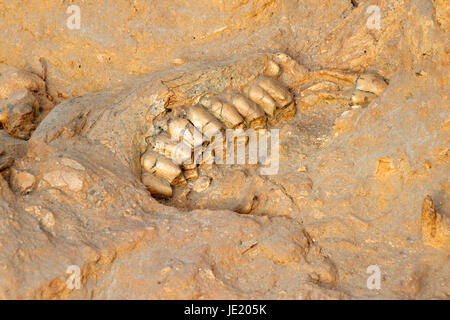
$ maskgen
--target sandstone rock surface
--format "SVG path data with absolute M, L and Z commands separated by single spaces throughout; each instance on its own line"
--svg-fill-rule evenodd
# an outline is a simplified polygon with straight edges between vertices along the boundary
M 8 99 L 11 93 L 24 89 L 35 94 L 40 106 L 58 103 L 40 122 L 29 141 L 15 139 L 0 129 L 0 160 L 7 155 L 15 160 L 0 171 L 0 299 L 110 299 L 114 298 L 143 299 L 379 299 L 450 298 L 449 228 L 450 200 L 448 145 L 450 132 L 449 83 L 448 2 L 435 0 L 380 1 L 381 28 L 368 28 L 367 1 L 162 1 L 83 1 L 81 30 L 66 29 L 67 3 L 53 0 L 39 1 L 2 1 L 0 10 L 0 99 Z M 158 132 L 162 115 L 180 105 L 193 105 L 206 94 L 218 94 L 229 88 L 241 89 L 268 71 L 279 73 L 270 61 L 279 59 L 281 67 L 280 80 L 291 89 L 298 109 L 294 117 L 280 123 L 280 161 L 277 175 L 261 176 L 255 166 L 201 166 L 199 175 L 211 178 L 209 186 L 201 192 L 190 192 L 188 186 L 176 189 L 171 200 L 155 200 L 141 182 L 140 156 L 146 148 L 146 138 Z M 368 71 L 387 80 L 372 102 L 353 107 L 343 102 L 350 98 L 344 90 L 356 80 L 330 81 L 343 74 L 358 74 Z M 376 264 L 382 272 L 381 290 L 367 289 L 368 267 Z M 67 285 L 71 265 L 80 268 L 80 289 Z M 342 96 L 325 95 L 323 91 L 342 91 Z M 278 51 L 286 52 L 295 59 L 290 60 Z

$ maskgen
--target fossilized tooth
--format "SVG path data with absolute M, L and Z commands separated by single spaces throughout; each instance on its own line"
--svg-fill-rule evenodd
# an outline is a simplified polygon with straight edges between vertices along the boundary
M 372 73 L 364 73 L 366 74 L 361 74 L 357 81 L 356 82 L 356 89 L 358 90 L 365 91 L 373 93 L 377 95 L 381 95 L 387 87 L 388 85 L 384 79 L 384 78 L 376 74 Z
M 200 103 L 209 110 L 210 110 L 213 115 L 225 124 L 226 127 L 231 129 L 239 127 L 244 122 L 243 118 L 235 107 L 229 103 L 216 98 L 203 97 L 200 101 Z
M 203 107 L 199 105 L 195 105 L 187 109 L 187 116 L 194 126 L 205 135 L 209 139 L 219 132 L 221 132 L 224 128 L 221 122 L 217 119 Z
M 173 193 L 170 183 L 162 178 L 148 172 L 144 172 L 142 175 L 142 182 L 144 185 L 154 197 L 161 198 L 171 198 Z
M 193 184 L 192 189 L 195 192 L 200 193 L 205 191 L 210 185 L 212 179 L 208 176 L 202 176 Z
M 172 181 L 171 185 L 175 187 L 179 187 L 187 184 L 187 182 L 184 174 L 182 173 Z
M 358 90 L 354 90 L 352 96 L 352 103 L 355 105 L 361 105 L 370 103 L 372 101 L 378 97 L 376 94 L 370 92 Z
M 184 141 L 178 142 L 173 141 L 166 133 L 161 133 L 154 138 L 152 145 L 152 149 L 168 158 L 172 159 L 176 163 L 181 164 L 192 159 L 192 147 L 188 146 Z
M 197 164 L 209 164 L 214 163 L 215 159 L 215 152 L 216 148 L 221 145 L 222 147 L 225 143 L 225 138 L 224 140 L 220 142 L 217 140 L 212 142 L 208 144 L 203 145 L 202 148 L 197 150 L 198 151 L 194 153 L 194 163 Z
M 281 69 L 279 65 L 275 62 L 274 61 L 269 59 L 266 63 L 266 66 L 264 72 L 267 76 L 276 77 L 278 77 L 281 73 Z
M 314 71 L 309 74 L 309 78 L 311 79 L 318 80 L 322 80 L 337 82 L 343 85 L 349 85 L 353 86 L 357 80 L 358 76 L 356 73 L 346 72 L 338 70 L 329 69 L 326 69 L 322 70 Z
M 7 104 L 1 105 L 0 106 L 0 123 L 4 125 L 6 124 L 8 113 L 8 109 L 6 105 Z
M 274 113 L 276 109 L 276 105 L 277 105 L 274 99 L 261 87 L 255 84 L 246 88 L 245 91 L 246 94 L 249 98 L 260 106 L 261 106 L 265 113 L 269 115 L 269 116 L 273 116 Z
M 151 150 L 147 150 L 141 158 L 141 165 L 145 171 L 152 173 L 166 180 L 171 183 L 182 173 L 180 167 L 176 165 L 173 161 Z
M 270 94 L 270 95 L 277 103 L 280 108 L 285 107 L 293 101 L 293 97 L 289 90 L 274 78 L 263 76 L 257 81 L 257 85 L 261 87 L 265 91 Z
M 202 139 L 195 139 L 196 134 L 201 137 L 201 133 L 186 119 L 180 118 L 176 118 L 178 119 L 173 119 L 169 121 L 168 126 L 168 131 L 171 138 L 180 142 L 183 141 L 187 144 L 193 147 L 196 147 L 202 144 Z
M 341 89 L 340 85 L 331 81 L 326 80 L 322 81 L 321 81 L 310 84 L 304 88 L 302 88 L 302 95 L 306 92 L 326 90 L 324 91 L 337 91 L 341 90 Z
M 189 164 L 187 164 L 183 165 L 184 175 L 187 180 L 192 180 L 197 179 L 199 175 L 198 173 L 197 164 L 193 163 Z
M 272 56 L 275 63 L 276 63 L 282 66 L 283 70 L 283 75 L 288 74 L 289 74 L 295 75 L 295 78 L 299 78 L 300 76 L 300 80 L 304 80 L 309 72 L 309 70 L 294 59 L 285 53 L 281 52 L 280 52 Z
M 0 154 L 0 172 L 6 169 L 7 169 L 12 166 L 14 162 L 14 158 L 8 155 L 6 156 L 1 156 L 1 153 Z M 0 151 L 1 152 L 1 149 Z
M 237 135 L 239 136 L 234 137 L 233 141 L 233 145 L 235 146 L 243 144 L 246 145 L 249 141 L 249 137 L 244 135 L 245 136 L 241 136 Z
M 302 98 L 302 103 L 309 105 L 316 105 L 321 101 L 325 102 L 328 101 L 332 101 L 336 103 L 340 103 L 347 104 L 351 99 L 353 94 L 355 90 L 354 89 L 350 89 L 338 91 L 331 91 L 325 90 L 311 91 L 308 89 L 300 93 Z
M 234 94 L 229 92 L 226 96 L 229 101 L 234 105 L 236 109 L 244 118 L 251 128 L 255 128 L 252 125 L 253 122 L 258 123 L 265 123 L 265 111 L 254 102 L 250 100 L 246 97 L 238 93 Z
M 197 163 L 196 165 L 193 161 L 192 163 L 186 164 L 183 165 L 183 169 L 186 170 L 192 170 L 197 168 Z
M 224 146 L 224 148 L 228 149 L 229 148 L 234 147 L 237 145 L 243 144 L 245 145 L 249 142 L 249 137 L 245 130 L 235 130 L 234 131 L 229 133 L 227 131 L 226 140 Z
M 8 112 L 6 121 L 3 125 L 7 130 L 10 136 L 21 139 L 28 140 L 36 127 L 34 113 L 35 111 L 33 107 L 26 103 L 20 103 L 15 105 L 10 105 L 8 108 Z
M 252 206 L 253 202 L 251 201 L 247 201 L 236 208 L 235 211 L 241 214 L 250 214 L 252 210 Z

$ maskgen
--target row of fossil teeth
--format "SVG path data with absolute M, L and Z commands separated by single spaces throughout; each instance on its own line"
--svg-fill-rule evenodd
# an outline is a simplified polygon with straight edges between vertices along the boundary
M 267 76 L 262 76 L 251 85 L 244 89 L 244 94 L 229 90 L 217 96 L 207 97 L 202 97 L 197 105 L 185 107 L 179 116 L 168 121 L 167 131 L 155 136 L 149 142 L 149 146 L 141 158 L 141 165 L 143 169 L 142 181 L 154 197 L 170 198 L 172 194 L 172 186 L 185 185 L 186 181 L 198 178 L 198 170 L 196 164 L 202 162 L 198 159 L 194 159 L 196 149 L 201 148 L 206 149 L 207 145 L 215 142 L 214 138 L 218 134 L 222 134 L 225 129 L 262 129 L 267 127 L 267 116 L 272 117 L 278 109 L 282 109 L 294 103 L 293 96 L 288 89 L 275 79 Z M 205 156 L 209 157 L 213 156 L 211 152 L 199 153 L 205 163 Z M 246 141 L 245 137 L 239 141 Z

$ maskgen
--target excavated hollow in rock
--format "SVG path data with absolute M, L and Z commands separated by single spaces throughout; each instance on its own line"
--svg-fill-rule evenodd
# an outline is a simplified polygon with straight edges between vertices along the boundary
M 155 75 L 142 81 L 136 85 L 74 99 L 58 106 L 40 125 L 29 142 L 27 155 L 14 165 L 14 174 L 31 175 L 34 179 L 31 189 L 15 206 L 18 214 L 7 220 L 2 239 L 9 250 L 1 252 L 19 252 L 3 271 L 2 297 L 25 297 L 58 298 L 71 296 L 172 298 L 203 297 L 275 297 L 281 289 L 287 297 L 296 298 L 302 283 L 310 283 L 299 291 L 306 295 L 313 288 L 317 288 L 313 295 L 336 297 L 344 297 L 343 293 L 332 291 L 338 277 L 332 262 L 322 254 L 300 225 L 286 218 L 269 219 L 265 217 L 241 216 L 229 211 L 204 211 L 182 212 L 160 204 L 153 200 L 140 182 L 138 161 L 145 138 L 152 130 L 158 116 L 175 103 L 185 103 L 204 93 L 218 91 L 232 83 L 236 86 L 243 85 L 263 71 L 267 55 L 257 55 L 232 63 L 223 64 L 214 69 L 202 70 L 177 70 L 171 77 L 177 80 L 166 80 L 163 75 Z M 69 265 L 80 265 L 84 290 L 71 292 L 66 286 L 64 272 Z M 108 272 L 128 282 L 141 281 L 141 277 L 149 277 L 143 290 L 115 290 L 109 284 Z M 38 251 L 19 244 L 17 237 L 7 237 L 10 233 L 25 228 L 19 238 L 35 237 L 43 242 Z M 30 278 L 33 273 L 23 272 L 24 268 L 41 267 L 45 260 L 46 272 L 38 278 Z M 134 271 L 125 266 L 135 259 L 146 263 Z M 18 287 L 7 281 L 18 276 L 25 277 Z M 297 274 L 295 281 L 286 276 L 292 272 Z M 161 269 L 159 273 L 143 271 L 148 269 Z M 46 246 L 52 246 L 54 250 L 48 251 Z M 142 257 L 155 257 L 148 261 Z M 180 252 L 192 252 L 184 256 Z

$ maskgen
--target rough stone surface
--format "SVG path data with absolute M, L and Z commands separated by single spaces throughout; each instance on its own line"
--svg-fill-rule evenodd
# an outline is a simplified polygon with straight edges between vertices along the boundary
M 436 0 L 379 1 L 382 17 L 380 30 L 367 28 L 369 1 L 346 1 L 152 1 L 82 1 L 82 29 L 66 30 L 67 2 L 47 0 L 36 3 L 32 1 L 2 1 L 0 10 L 0 100 L 21 89 L 39 93 L 41 104 L 46 90 L 53 102 L 61 102 L 43 119 L 29 141 L 18 143 L 0 130 L 1 145 L 15 160 L 12 168 L 0 173 L 0 298 L 101 299 L 123 298 L 166 299 L 250 298 L 267 299 L 409 299 L 450 298 L 449 230 L 450 198 L 448 147 L 449 133 L 448 2 Z M 212 184 L 201 194 L 178 188 L 172 199 L 159 202 L 152 198 L 139 179 L 141 175 L 139 161 L 147 136 L 156 130 L 160 115 L 174 106 L 194 104 L 202 94 L 220 92 L 229 87 L 241 88 L 261 74 L 271 52 L 285 51 L 303 64 L 281 78 L 294 94 L 298 109 L 294 118 L 280 125 L 280 167 L 277 175 L 262 177 L 254 167 L 202 166 L 199 174 L 213 178 Z M 302 73 L 326 68 L 357 72 L 371 71 L 390 81 L 385 91 L 368 105 L 355 109 L 337 102 L 308 107 Z M 370 265 L 377 265 L 382 272 L 381 290 L 369 290 L 366 285 Z M 71 289 L 67 284 L 69 266 L 81 268 L 81 289 Z M 44 60 L 49 73 L 43 71 Z

